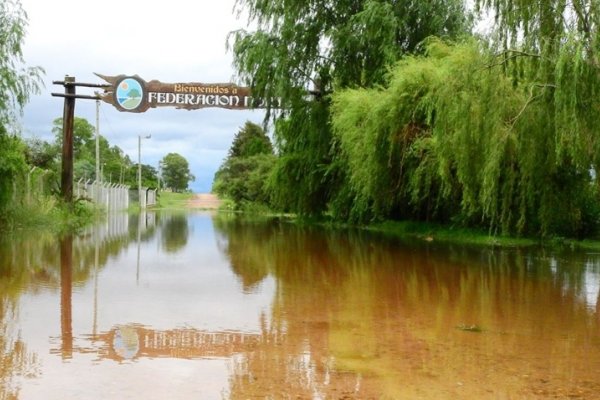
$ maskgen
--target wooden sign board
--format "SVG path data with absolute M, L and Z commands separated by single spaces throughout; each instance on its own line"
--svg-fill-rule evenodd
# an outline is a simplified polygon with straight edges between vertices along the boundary
M 214 107 L 237 110 L 263 108 L 269 107 L 274 108 L 279 108 L 279 102 L 276 98 L 266 102 L 260 99 L 256 99 L 251 96 L 250 88 L 242 87 L 229 83 L 164 83 L 154 80 L 147 82 L 138 76 L 128 76 L 124 75 L 114 76 L 95 74 L 110 84 L 100 96 L 103 101 L 112 105 L 120 111 L 140 113 L 146 111 L 150 108 L 163 107 L 173 107 L 180 109 L 190 110 Z

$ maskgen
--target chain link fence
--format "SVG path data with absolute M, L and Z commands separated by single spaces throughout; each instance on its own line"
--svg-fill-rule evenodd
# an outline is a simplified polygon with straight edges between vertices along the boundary
M 93 181 L 89 180 L 83 183 L 83 180 L 79 180 L 75 185 L 74 192 L 76 198 L 88 199 L 95 204 L 104 208 L 110 211 L 123 210 L 129 208 L 130 203 L 129 192 L 129 186 L 120 184 Z
M 87 200 L 109 211 L 127 210 L 131 204 L 139 204 L 142 209 L 157 204 L 157 188 L 142 188 L 141 193 L 136 189 L 132 189 L 127 185 L 79 179 L 74 186 L 74 197 Z M 60 191 L 56 175 L 53 171 L 33 167 L 17 179 L 13 180 L 12 197 L 13 202 L 19 204 L 35 205 L 44 201 L 47 197 Z M 140 193 L 142 194 L 140 202 Z

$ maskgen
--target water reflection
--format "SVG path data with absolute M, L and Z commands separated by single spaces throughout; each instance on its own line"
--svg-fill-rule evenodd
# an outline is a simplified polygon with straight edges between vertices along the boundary
M 83 353 L 95 352 L 100 359 L 108 359 L 116 361 L 133 360 L 145 358 L 205 359 L 210 358 L 228 358 L 240 353 L 253 352 L 262 338 L 257 334 L 235 331 L 205 331 L 192 328 L 185 328 L 166 330 L 158 330 L 135 324 L 117 326 L 109 331 L 94 337 L 89 338 L 89 346 L 78 349 Z
M 174 253 L 182 249 L 186 246 L 189 233 L 189 231 L 187 215 L 183 214 L 172 214 L 164 217 L 162 224 L 162 239 L 163 249 L 167 252 Z
M 9 309 L 6 303 L 1 303 L 0 310 L 0 400 L 19 398 L 20 386 L 14 379 L 15 376 L 21 376 L 32 378 L 39 376 L 40 372 L 40 364 L 37 355 L 29 351 L 19 334 L 14 332 L 13 326 L 14 320 L 13 310 Z
M 124 214 L 89 229 L 82 235 L 57 239 L 43 236 L 0 242 L 0 398 L 264 398 L 338 399 L 459 398 L 598 398 L 600 361 L 600 257 L 596 254 L 511 249 L 485 250 L 418 242 L 401 242 L 358 231 L 338 231 L 280 223 L 265 223 L 205 214 L 173 215 L 149 213 L 129 216 Z M 99 388 L 111 386 L 110 396 Z
M 256 351 L 237 358 L 231 385 L 232 398 L 264 394 L 275 381 L 289 393 L 302 398 L 351 398 L 523 398 L 555 396 L 595 398 L 600 391 L 600 383 L 594 372 L 600 367 L 600 341 L 596 286 L 599 280 L 597 256 L 566 252 L 558 254 L 517 250 L 484 251 L 455 246 L 416 243 L 404 244 L 359 233 L 338 233 L 309 228 L 299 229 L 282 224 L 257 228 L 250 224 L 220 218 L 214 222 L 221 235 L 220 242 L 243 286 L 256 285 L 266 276 L 276 276 L 277 291 L 272 309 L 272 326 Z M 267 344 L 284 335 L 283 346 Z
M 42 295 L 48 291 L 59 291 L 60 315 L 55 314 L 38 316 L 40 321 L 45 321 L 49 318 L 57 318 L 60 322 L 60 345 L 58 351 L 50 351 L 60 354 L 62 359 L 69 360 L 73 355 L 73 288 L 84 284 L 92 278 L 97 282 L 97 274 L 106 264 L 111 257 L 117 257 L 132 239 L 136 231 L 149 233 L 149 227 L 130 223 L 136 219 L 125 214 L 107 216 L 105 221 L 87 230 L 77 237 L 67 236 L 59 239 L 49 234 L 30 233 L 0 238 L 0 399 L 18 399 L 23 379 L 32 379 L 41 375 L 42 367 L 39 353 L 30 350 L 21 335 L 18 323 L 21 318 L 19 303 L 20 297 L 25 294 Z
M 63 358 L 67 359 L 72 357 L 73 345 L 72 320 L 72 275 L 73 239 L 71 234 L 61 239 L 60 244 L 61 284 L 61 302 L 60 306 L 61 312 L 61 353 Z

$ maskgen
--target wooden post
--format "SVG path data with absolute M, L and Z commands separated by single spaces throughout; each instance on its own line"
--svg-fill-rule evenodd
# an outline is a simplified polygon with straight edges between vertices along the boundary
M 63 120 L 63 133 L 62 156 L 61 189 L 61 193 L 64 200 L 67 204 L 72 204 L 73 200 L 73 127 L 74 123 L 75 95 L 76 89 L 75 84 L 75 77 L 65 76 L 64 82 L 65 94 Z

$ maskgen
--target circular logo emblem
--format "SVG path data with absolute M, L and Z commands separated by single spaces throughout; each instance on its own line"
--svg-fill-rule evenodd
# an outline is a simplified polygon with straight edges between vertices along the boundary
M 119 82 L 116 88 L 115 94 L 116 100 L 119 106 L 126 110 L 133 110 L 140 106 L 142 102 L 144 94 L 144 90 L 142 85 L 137 79 L 131 78 L 125 78 Z

